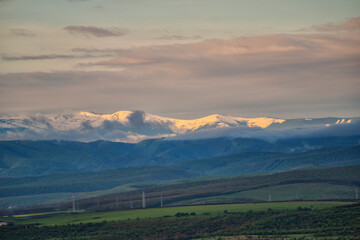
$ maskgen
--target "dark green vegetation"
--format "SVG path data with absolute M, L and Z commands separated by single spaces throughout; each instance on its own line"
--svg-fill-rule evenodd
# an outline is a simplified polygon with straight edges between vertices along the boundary
M 46 226 L 36 225 L 12 225 L 0 228 L 0 239 L 123 239 L 189 239 L 233 236 L 253 238 L 262 238 L 266 237 L 275 238 L 280 236 L 303 237 L 310 238 L 327 237 L 357 238 L 360 233 L 360 204 L 325 208 L 299 207 L 294 209 L 282 209 L 270 208 L 266 210 L 262 210 L 234 211 L 230 210 L 232 205 L 228 205 L 229 209 L 217 214 L 206 212 L 201 213 L 197 212 L 178 212 L 170 216 L 142 219 L 134 219 L 119 221 L 104 221 L 96 223 L 84 223 L 61 225 Z M 141 211 L 137 210 L 139 214 L 146 209 Z M 221 207 L 226 208 L 226 204 Z
M 336 137 L 289 139 L 270 142 L 254 139 L 234 138 L 225 138 L 194 140 L 179 140 L 175 141 L 161 140 L 148 140 L 134 144 L 120 143 L 101 141 L 87 143 L 64 141 L 0 141 L 0 176 L 29 176 L 51 174 L 55 173 L 101 171 L 129 166 L 134 167 L 154 165 L 158 166 L 171 165 L 189 160 L 209 158 L 230 154 L 244 152 L 261 152 L 268 155 L 258 156 L 258 160 L 270 156 L 268 152 L 302 152 L 311 149 L 317 149 L 322 147 L 351 146 L 359 144 L 360 136 L 351 137 Z M 345 159 L 338 161 L 342 159 L 336 159 L 336 164 L 332 162 L 328 164 L 324 161 L 320 162 L 327 166 L 336 166 L 353 165 L 356 159 Z M 268 166 L 271 171 L 276 171 L 305 164 L 299 163 L 292 166 L 281 165 L 280 168 Z M 264 168 L 256 169 L 257 165 L 252 166 L 248 164 L 245 170 L 236 173 L 252 171 L 261 172 Z M 213 174 L 220 175 L 228 174 L 227 172 L 221 173 L 221 169 L 216 169 Z M 271 157 L 267 166 L 272 162 L 274 157 L 282 159 L 282 154 Z M 308 159 L 307 164 L 317 164 L 316 160 L 313 162 Z M 253 164 L 261 162 L 256 160 Z M 207 169 L 211 175 L 212 170 Z

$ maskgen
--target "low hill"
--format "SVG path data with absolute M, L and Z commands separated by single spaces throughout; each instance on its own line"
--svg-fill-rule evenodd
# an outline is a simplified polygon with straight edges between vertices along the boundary
M 161 185 L 149 187 L 143 187 L 139 189 L 125 192 L 116 192 L 111 194 L 101 195 L 85 198 L 77 194 L 76 202 L 76 206 L 83 210 L 101 210 L 118 209 L 141 208 L 142 204 L 142 192 L 144 191 L 146 195 L 146 206 L 151 207 L 159 207 L 163 198 L 163 205 L 181 205 L 217 203 L 252 202 L 273 200 L 277 201 L 302 200 L 341 199 L 355 200 L 355 193 L 356 187 L 360 188 L 360 166 L 342 167 L 303 171 L 293 171 L 248 177 L 238 177 L 196 181 L 166 185 Z M 24 210 L 15 210 L 15 212 L 25 211 L 26 212 L 58 209 L 59 210 L 68 210 L 72 208 L 72 201 L 65 203 L 46 205 Z
M 4 197 L 41 194 L 50 193 L 59 193 L 66 192 L 70 193 L 79 192 L 87 192 L 107 189 L 131 183 L 150 182 L 147 184 L 151 185 L 151 181 L 166 181 L 184 178 L 189 178 L 194 176 L 182 170 L 169 167 L 139 167 L 135 168 L 125 168 L 114 170 L 110 170 L 97 173 L 92 172 L 86 173 L 68 173 L 34 177 L 24 177 L 20 178 L 6 177 L 0 177 L 0 197 Z
M 169 181 L 180 180 L 189 182 L 197 179 L 193 177 L 213 178 L 228 177 L 241 174 L 244 175 L 261 175 L 298 169 L 322 169 L 328 167 L 354 165 L 360 165 L 360 146 L 355 146 L 351 147 L 339 147 L 314 150 L 302 153 L 289 153 L 255 152 L 240 153 L 213 158 L 186 161 L 168 166 L 129 167 L 97 172 L 71 173 L 60 173 L 48 175 L 27 177 L 0 177 L 0 201 L 7 206 L 14 204 L 29 204 L 42 202 L 65 200 L 73 193 L 89 193 L 89 195 L 100 195 L 112 192 L 127 191 L 140 188 L 165 184 L 169 184 Z M 333 178 L 339 175 L 339 172 L 332 172 L 327 178 Z M 94 142 L 94 147 L 93 152 L 98 151 Z M 103 192 L 90 193 L 95 191 L 101 191 Z M 320 172 L 323 175 L 327 172 Z M 291 176 L 286 175 L 291 179 Z

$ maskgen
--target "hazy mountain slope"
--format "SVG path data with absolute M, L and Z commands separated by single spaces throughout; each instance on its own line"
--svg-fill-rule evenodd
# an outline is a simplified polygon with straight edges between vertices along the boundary
M 180 163 L 173 166 L 187 171 L 191 173 L 203 176 L 226 175 L 232 175 L 244 173 L 260 173 L 281 171 L 290 170 L 294 168 L 307 166 L 328 167 L 343 166 L 356 165 L 360 165 L 360 146 L 346 147 L 327 148 L 299 153 L 288 154 L 282 153 L 256 152 L 251 152 L 241 153 L 206 159 L 193 160 Z
M 256 139 L 232 138 L 224 138 L 174 141 L 160 140 L 148 140 L 135 144 L 101 141 L 86 143 L 79 142 L 61 141 L 0 141 L 0 176 L 18 176 L 41 175 L 62 172 L 80 172 L 99 171 L 131 166 L 169 165 L 190 160 L 215 157 L 233 153 L 246 152 L 298 152 L 325 147 L 357 145 L 360 140 L 360 136 L 352 137 L 333 137 L 321 138 L 293 139 L 286 141 L 272 142 L 272 143 Z
M 139 111 L 121 111 L 111 114 L 97 114 L 86 112 L 71 112 L 60 114 L 37 114 L 13 117 L 0 117 L 0 140 L 36 140 L 55 139 L 85 141 L 108 140 L 114 141 L 133 142 L 137 142 L 144 139 L 167 137 L 174 136 L 211 129 L 221 129 L 235 127 L 269 129 L 292 129 L 296 128 L 323 127 L 335 125 L 347 125 L 359 119 L 357 118 L 329 118 L 307 119 L 291 119 L 287 120 L 283 119 L 265 117 L 251 118 L 245 118 L 228 116 L 216 114 L 197 119 L 185 120 L 163 117 L 150 114 Z
M 130 183 L 133 185 L 140 182 L 147 182 L 147 184 L 167 180 L 171 180 L 189 178 L 199 176 L 234 175 L 244 173 L 267 173 L 290 170 L 294 167 L 299 167 L 312 165 L 316 164 L 319 167 L 360 165 L 360 146 L 354 147 L 347 147 L 324 149 L 316 150 L 298 154 L 273 153 L 265 152 L 255 152 L 235 154 L 216 158 L 190 161 L 166 167 L 157 167 L 153 166 L 132 168 L 124 168 L 99 172 L 75 173 L 55 174 L 43 176 L 31 177 L 0 177 L 0 197 L 4 197 L 67 192 L 84 192 L 102 190 L 108 189 Z M 326 175 L 330 178 L 335 178 L 339 176 Z
M 2 141 L 0 144 L 0 160 L 2 167 L 0 171 L 0 175 L 32 175 L 49 174 L 59 172 L 97 171 L 121 167 L 123 164 L 116 159 L 123 156 L 132 149 L 133 144 L 107 142 L 101 141 L 86 143 L 78 142 L 56 141 Z
M 100 141 L 87 143 L 66 141 L 0 141 L 0 175 L 7 176 L 44 175 L 59 172 L 70 172 L 99 171 L 103 170 L 129 166 L 165 165 L 188 160 L 218 156 L 226 154 L 244 151 L 256 151 L 287 150 L 283 147 L 278 148 L 264 141 L 252 139 L 230 139 L 222 138 L 220 139 L 211 139 L 180 141 L 172 141 L 148 140 L 135 144 Z
M 182 170 L 169 167 L 144 167 L 142 168 L 125 168 L 100 172 L 96 173 L 92 172 L 86 173 L 75 173 L 57 174 L 35 177 L 12 178 L 6 177 L 0 177 L 0 197 L 31 195 L 49 193 L 74 192 L 85 192 L 108 189 L 118 186 L 131 183 L 134 184 L 142 182 L 148 182 L 150 185 L 152 181 L 159 182 L 184 178 L 188 178 L 194 176 Z

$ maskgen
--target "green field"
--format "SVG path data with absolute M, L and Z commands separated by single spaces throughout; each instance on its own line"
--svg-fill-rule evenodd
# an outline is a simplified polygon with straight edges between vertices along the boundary
M 174 202 L 173 205 L 207 204 L 218 203 L 227 203 L 244 201 L 246 199 L 250 199 L 254 201 L 268 201 L 270 192 L 272 202 L 273 201 L 307 200 L 344 199 L 355 199 L 355 187 L 349 186 L 325 183 L 300 183 L 296 184 L 291 184 L 268 187 L 254 190 L 237 192 L 238 193 L 219 195 L 211 197 L 197 198 Z
M 86 239 L 101 240 L 114 240 L 123 239 L 132 240 L 145 239 L 149 240 L 184 239 L 226 239 L 230 240 L 241 239 L 281 239 L 285 238 L 298 239 L 356 239 L 360 234 L 360 204 L 355 202 L 342 202 L 328 201 L 320 202 L 278 202 L 243 204 L 183 206 L 127 210 L 121 211 L 74 213 L 67 213 L 55 212 L 46 214 L 59 214 L 51 216 L 33 214 L 14 216 L 2 219 L 11 223 L 7 226 L 0 227 L 0 239 L 13 240 L 21 239 L 25 240 L 44 239 L 82 240 Z
M 202 215 L 206 214 L 213 215 L 224 213 L 225 210 L 229 212 L 246 212 L 250 210 L 255 211 L 262 211 L 270 208 L 274 210 L 282 210 L 295 209 L 299 207 L 305 207 L 315 209 L 322 209 L 342 205 L 351 204 L 351 202 L 273 202 L 271 203 L 261 203 L 239 204 L 206 205 L 201 206 L 182 206 L 172 207 L 156 208 L 140 209 L 117 211 L 102 212 L 82 213 L 71 213 L 63 215 L 41 218 L 24 219 L 24 217 L 17 218 L 13 218 L 17 223 L 24 224 L 38 223 L 44 225 L 56 225 L 69 224 L 84 223 L 108 221 L 118 221 L 132 219 L 142 219 L 157 218 L 167 216 L 173 216 L 177 213 L 194 213 L 197 215 Z

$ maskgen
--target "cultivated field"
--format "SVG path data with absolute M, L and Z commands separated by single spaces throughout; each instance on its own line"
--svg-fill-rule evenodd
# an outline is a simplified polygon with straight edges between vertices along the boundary
M 225 212 L 223 211 L 234 212 L 261 211 L 269 209 L 278 210 L 283 210 L 296 209 L 300 207 L 304 208 L 321 209 L 342 205 L 351 204 L 351 202 L 324 202 L 314 201 L 302 202 L 282 202 L 260 203 L 236 204 L 207 205 L 189 206 L 181 206 L 157 208 L 139 209 L 117 211 L 101 212 L 75 213 L 70 213 L 47 217 L 44 217 L 40 215 L 29 215 L 28 217 L 23 215 L 22 216 L 10 218 L 21 224 L 29 224 L 38 223 L 42 225 L 56 225 L 69 224 L 84 223 L 108 221 L 118 221 L 132 219 L 143 219 L 165 217 L 165 216 L 174 217 L 176 213 L 188 213 L 191 217 L 191 213 L 195 213 L 197 215 L 215 215 L 223 213 Z

